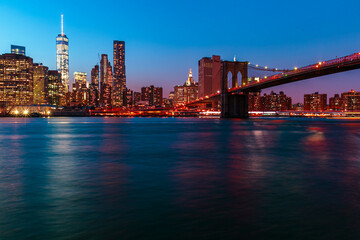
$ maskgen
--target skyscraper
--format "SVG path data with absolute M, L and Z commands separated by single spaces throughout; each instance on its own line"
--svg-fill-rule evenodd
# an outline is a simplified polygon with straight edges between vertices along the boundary
M 125 59 L 125 42 L 123 41 L 119 41 L 115 40 L 113 44 L 113 80 L 113 99 L 114 105 L 118 107 L 123 105 L 124 103 L 123 98 L 123 94 L 126 89 L 126 80 Z
M 99 65 L 95 65 L 93 69 L 92 67 L 91 73 L 91 77 L 90 92 L 90 105 L 93 107 L 97 107 L 99 104 Z
M 47 102 L 47 97 L 48 77 L 48 67 L 44 66 L 40 63 L 40 64 L 35 63 L 34 65 L 33 72 L 33 103 L 36 104 L 46 104 Z
M 198 63 L 199 75 L 199 97 L 205 97 L 206 95 L 210 95 L 217 92 L 221 90 L 222 67 L 222 62 L 220 58 L 220 56 L 217 56 L 213 55 L 212 58 L 206 57 L 202 58 Z
M 48 99 L 48 103 L 51 105 L 59 106 L 61 105 L 62 91 L 61 75 L 58 71 L 54 70 L 49 70 L 48 73 L 48 93 L 47 97 Z
M 109 63 L 107 54 L 103 54 L 101 55 L 100 68 L 100 102 L 102 107 L 111 107 L 111 103 L 112 83 L 112 68 L 110 62 Z
M 65 88 L 65 92 L 69 92 L 69 50 L 68 46 L 69 40 L 65 34 L 64 35 L 63 26 L 63 14 L 61 14 L 61 34 L 58 35 L 56 39 L 57 59 L 57 69 L 61 74 L 61 81 L 63 85 Z

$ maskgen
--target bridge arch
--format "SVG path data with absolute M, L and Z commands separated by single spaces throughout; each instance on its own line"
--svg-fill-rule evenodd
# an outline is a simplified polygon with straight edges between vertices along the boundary
M 232 71 L 228 71 L 226 79 L 226 85 L 227 89 L 229 89 L 233 87 L 233 77 L 234 73 L 233 75 Z
M 224 61 L 223 64 L 223 70 L 225 74 L 224 78 L 225 82 L 225 86 L 237 87 L 242 85 L 246 85 L 248 81 L 248 62 L 239 62 L 235 61 L 235 62 Z M 230 79 L 229 78 L 229 74 L 230 72 L 232 77 L 231 79 L 231 83 L 229 83 Z

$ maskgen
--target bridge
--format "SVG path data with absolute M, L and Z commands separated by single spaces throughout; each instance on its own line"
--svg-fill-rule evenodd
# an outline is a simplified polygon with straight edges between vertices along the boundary
M 292 70 L 283 70 L 263 68 L 249 64 L 249 62 L 227 61 L 222 61 L 222 90 L 212 94 L 191 102 L 187 103 L 187 107 L 192 107 L 206 104 L 210 104 L 214 105 L 217 102 L 221 101 L 221 118 L 248 118 L 248 93 L 253 92 L 257 92 L 263 89 L 289 83 L 342 72 L 358 69 L 360 68 L 360 53 L 354 53 L 354 54 L 343 57 L 320 62 L 299 68 L 295 68 Z M 282 72 L 271 76 L 260 78 L 254 81 L 249 81 L 248 76 L 248 68 L 257 68 L 266 71 Z M 228 87 L 228 74 L 232 73 L 231 88 Z M 242 75 L 241 84 L 238 83 L 237 74 L 239 71 Z

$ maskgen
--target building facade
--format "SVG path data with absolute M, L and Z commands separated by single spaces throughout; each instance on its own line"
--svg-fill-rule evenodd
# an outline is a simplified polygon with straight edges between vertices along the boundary
M 75 72 L 74 75 L 74 79 L 72 97 L 72 102 L 76 105 L 86 106 L 88 105 L 90 101 L 89 90 L 89 84 L 87 81 L 87 73 L 83 72 Z
M 186 82 L 185 82 L 183 86 L 175 86 L 174 89 L 174 104 L 175 106 L 185 104 L 187 103 L 195 100 L 198 99 L 198 84 L 196 83 L 195 82 L 193 78 L 191 69 L 190 69 L 188 78 Z
M 360 109 L 360 92 L 357 92 L 353 90 L 349 91 L 351 92 L 345 92 L 341 94 L 341 110 L 346 111 L 359 111 Z
M 48 67 L 36 63 L 35 65 L 34 63 L 33 76 L 33 103 L 36 104 L 45 104 L 47 103 L 48 81 Z
M 109 62 L 107 54 L 103 54 L 101 55 L 100 68 L 100 106 L 104 107 L 109 108 L 112 106 L 112 80 L 113 82 L 112 75 L 112 68 L 110 62 Z
M 57 61 L 57 71 L 61 73 L 61 80 L 65 90 L 65 92 L 69 92 L 69 41 L 68 37 L 64 34 L 63 27 L 63 15 L 61 15 L 61 34 L 59 34 L 56 38 Z
M 117 107 L 124 105 L 124 101 L 123 97 L 124 91 L 127 91 L 126 86 L 126 76 L 125 55 L 125 42 L 123 41 L 116 41 L 116 39 L 113 43 L 113 83 L 112 87 L 113 89 L 112 93 L 113 97 L 113 105 Z
M 198 63 L 198 82 L 199 88 L 198 92 L 199 98 L 203 98 L 206 96 L 210 95 L 219 91 L 221 91 L 222 68 L 222 62 L 220 58 L 220 56 L 217 56 L 213 55 L 212 58 L 206 57 L 202 58 Z
M 249 94 L 249 111 L 282 111 L 291 110 L 292 108 L 292 101 L 291 97 L 287 97 L 282 90 L 279 94 L 272 92 L 269 94 L 264 94 L 262 97 L 259 92 Z
M 16 54 L 20 54 L 26 56 L 26 50 L 24 46 L 12 45 L 11 46 L 11 53 Z
M 312 94 L 305 94 L 304 97 L 304 110 L 307 111 L 323 111 L 327 110 L 327 94 L 320 94 L 317 92 L 316 92 Z
M 33 101 L 33 59 L 19 54 L 4 54 L 0 56 L 0 105 L 5 106 L 32 105 Z
M 329 110 L 332 111 L 341 111 L 343 108 L 342 98 L 338 95 L 340 94 L 335 94 L 334 97 L 329 98 Z
M 99 90 L 99 71 L 100 73 L 99 65 L 95 65 L 93 69 L 92 67 L 91 74 L 91 80 L 89 92 L 90 92 L 89 95 L 89 105 L 93 107 L 95 107 L 99 106 L 99 95 L 100 97 Z
M 48 104 L 56 106 L 60 106 L 63 105 L 64 97 L 64 88 L 62 83 L 61 74 L 61 73 L 56 70 L 49 70 L 48 73 L 48 91 L 47 98 Z
M 153 106 L 158 107 L 162 106 L 163 92 L 163 91 L 162 87 L 155 87 L 152 85 L 148 87 L 142 87 L 141 90 L 141 101 L 147 101 L 149 106 Z

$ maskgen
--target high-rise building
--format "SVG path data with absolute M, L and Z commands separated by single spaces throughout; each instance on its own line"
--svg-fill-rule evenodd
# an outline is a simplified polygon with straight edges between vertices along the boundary
M 61 14 L 61 34 L 58 35 L 56 39 L 57 57 L 57 69 L 61 74 L 61 80 L 65 90 L 65 92 L 69 92 L 69 48 L 68 46 L 69 40 L 67 37 L 64 33 L 63 28 L 63 14 Z
M 220 58 L 220 56 L 215 56 L 215 55 L 211 57 L 213 58 L 205 57 L 198 61 L 199 90 L 199 98 L 221 91 L 222 68 L 222 62 Z
M 93 69 L 91 71 L 91 75 L 90 92 L 89 101 L 90 106 L 95 107 L 97 107 L 99 104 L 99 69 L 99 65 L 95 65 Z
M 11 53 L 16 54 L 20 54 L 25 56 L 26 55 L 25 48 L 24 46 L 12 45 L 11 46 Z
M 5 107 L 9 106 L 26 105 L 31 105 L 33 102 L 33 59 L 19 54 L 4 54 L 0 56 L 0 104 Z
M 101 55 L 100 68 L 100 105 L 103 107 L 111 107 L 112 105 L 111 90 L 112 92 L 112 68 L 110 62 L 109 62 L 107 54 L 103 54 Z
M 317 92 L 316 92 L 312 94 L 305 94 L 304 97 L 304 110 L 307 111 L 325 111 L 327 108 L 327 94 L 320 94 Z
M 113 102 L 115 106 L 122 106 L 124 103 L 123 98 L 123 94 L 126 89 L 126 77 L 125 56 L 125 42 L 123 41 L 119 41 L 115 40 L 113 44 L 113 86 L 112 84 L 113 90 L 112 92 L 113 96 Z
M 85 84 L 85 86 L 88 82 L 87 81 L 87 73 L 85 72 L 74 72 L 74 83 L 81 84 Z
M 178 105 L 185 104 L 187 103 L 195 100 L 198 99 L 198 84 L 196 84 L 192 76 L 192 72 L 190 68 L 188 79 L 187 79 L 183 86 L 175 86 L 174 89 L 174 95 L 175 93 L 174 100 L 174 105 Z
M 34 64 L 33 77 L 33 103 L 36 104 L 46 104 L 47 102 L 47 98 L 48 78 L 48 67 L 42 65 L 41 63 L 39 64 L 35 63 L 37 64 Z
M 163 90 L 162 87 L 155 87 L 152 85 L 149 87 L 142 87 L 141 90 L 141 101 L 147 101 L 149 104 L 149 106 L 153 106 L 158 107 L 162 105 L 163 94 Z
M 48 73 L 48 92 L 47 96 L 48 100 L 47 100 L 50 105 L 53 105 L 58 106 L 62 105 L 62 98 L 64 97 L 62 81 L 61 77 L 61 73 L 56 70 L 49 70 Z
M 72 97 L 72 104 L 74 104 L 78 106 L 80 105 L 85 106 L 83 105 L 88 105 L 89 101 L 89 84 L 87 81 L 87 73 L 83 72 L 75 72 L 74 75 L 74 79 Z

